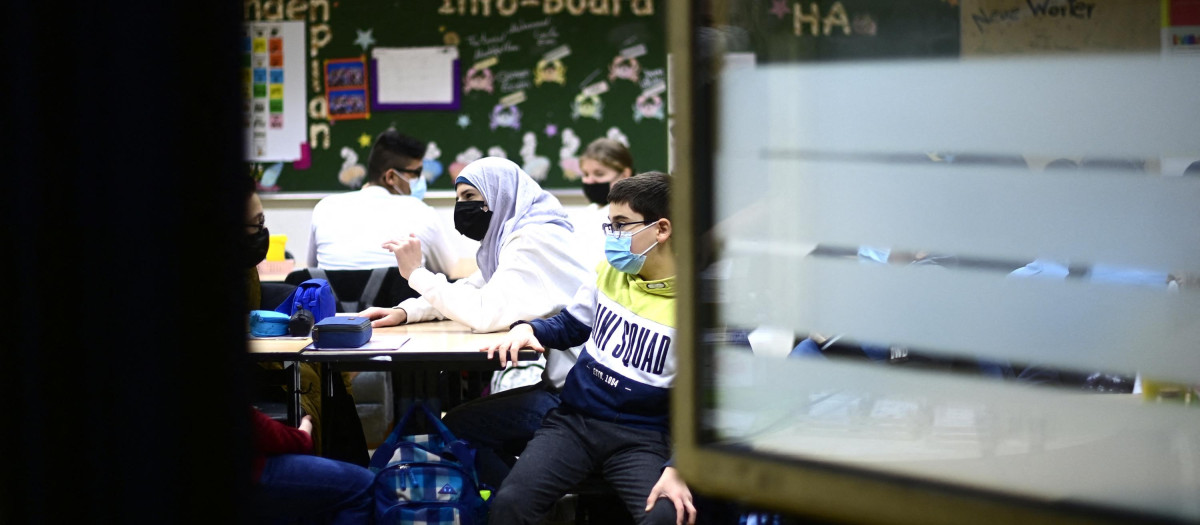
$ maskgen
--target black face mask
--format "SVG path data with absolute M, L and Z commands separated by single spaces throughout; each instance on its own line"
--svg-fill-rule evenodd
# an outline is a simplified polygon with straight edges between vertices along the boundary
M 455 229 L 465 236 L 473 240 L 481 241 L 486 234 L 493 214 L 492 210 L 484 210 L 486 203 L 482 201 L 460 201 L 455 204 L 454 217 Z
M 238 248 L 241 265 L 248 268 L 253 267 L 265 259 L 269 246 L 270 233 L 268 229 L 264 227 L 257 233 L 244 235 Z
M 610 182 L 603 182 L 601 183 L 583 183 L 583 192 L 589 201 L 601 206 L 608 204 L 608 197 L 610 189 Z

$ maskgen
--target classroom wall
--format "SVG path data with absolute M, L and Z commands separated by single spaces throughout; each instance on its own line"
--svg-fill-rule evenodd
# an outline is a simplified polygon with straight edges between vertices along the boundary
M 313 208 L 324 194 L 277 194 L 261 193 L 267 226 L 272 234 L 286 234 L 288 238 L 286 248 L 296 259 L 296 268 L 305 268 L 309 249 L 309 230 Z M 449 191 L 429 191 L 424 201 L 434 207 L 443 221 L 446 231 L 456 233 L 453 226 L 454 194 Z M 587 207 L 587 201 L 580 190 L 552 190 L 570 216 Z M 460 235 L 454 235 L 455 245 L 460 258 L 473 258 L 479 243 Z

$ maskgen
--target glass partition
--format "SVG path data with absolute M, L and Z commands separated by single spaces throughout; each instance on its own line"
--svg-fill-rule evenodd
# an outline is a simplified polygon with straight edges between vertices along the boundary
M 743 493 L 730 481 L 700 480 L 749 500 L 840 519 L 876 519 L 879 514 L 854 498 L 859 488 L 886 501 L 912 502 L 905 519 L 957 522 L 982 507 L 1027 508 L 1077 518 L 1200 520 L 1200 268 L 1200 58 L 1188 44 L 1174 1 L 1087 2 L 975 0 L 792 2 L 714 2 L 690 33 L 695 44 L 692 113 L 696 115 L 685 172 L 693 211 L 689 260 L 696 301 L 680 310 L 696 351 L 688 383 L 695 397 L 676 404 L 690 425 L 683 440 L 712 458 L 791 469 L 830 486 L 758 483 Z M 947 498 L 983 502 L 976 507 L 936 506 Z

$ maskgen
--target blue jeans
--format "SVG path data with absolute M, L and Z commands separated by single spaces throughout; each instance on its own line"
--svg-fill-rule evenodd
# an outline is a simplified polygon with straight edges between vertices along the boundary
M 354 524 L 359 525 L 373 523 L 374 503 L 372 488 L 374 476 L 368 469 L 352 464 L 311 455 L 282 454 L 268 457 L 259 480 L 255 509 L 261 517 L 278 519 L 282 518 L 303 519 L 303 523 L 326 523 L 332 525 Z
M 476 468 L 480 481 L 498 489 L 521 452 L 540 426 L 545 415 L 560 404 L 558 391 L 544 380 L 537 384 L 505 391 L 465 403 L 453 409 L 442 418 L 454 436 L 472 443 L 477 449 Z

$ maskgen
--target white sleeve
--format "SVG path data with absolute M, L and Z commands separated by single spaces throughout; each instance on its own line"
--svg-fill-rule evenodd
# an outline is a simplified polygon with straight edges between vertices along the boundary
M 569 298 L 562 298 L 559 284 L 547 281 L 565 277 L 556 271 L 559 262 L 546 259 L 546 253 L 555 251 L 546 249 L 538 242 L 527 237 L 512 240 L 501 250 L 498 267 L 489 281 L 478 287 L 448 283 L 444 276 L 420 270 L 415 271 L 409 279 L 410 286 L 444 316 L 467 325 L 477 332 L 491 332 L 508 329 L 513 322 L 545 317 L 557 313 Z
M 409 286 L 420 293 L 415 283 L 421 283 L 422 288 L 435 287 L 440 285 L 453 286 L 463 286 L 477 289 L 483 286 L 484 282 L 481 273 L 477 271 L 467 278 L 459 280 L 452 284 L 448 282 L 444 274 L 435 273 L 423 268 L 419 268 L 410 275 Z M 407 323 L 414 323 L 437 320 L 442 320 L 446 318 L 423 296 L 404 300 L 397 307 L 406 310 Z

